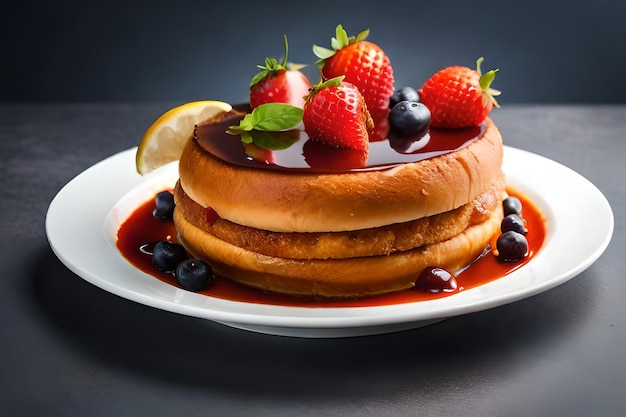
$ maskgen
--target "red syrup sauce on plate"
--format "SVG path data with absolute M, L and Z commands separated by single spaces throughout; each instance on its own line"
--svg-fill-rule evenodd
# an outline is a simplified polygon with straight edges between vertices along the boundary
M 202 148 L 228 163 L 250 168 L 280 170 L 286 172 L 341 172 L 391 168 L 400 164 L 414 162 L 456 151 L 479 139 L 485 130 L 485 125 L 475 128 L 452 130 L 431 130 L 423 137 L 416 141 L 395 141 L 388 139 L 372 141 L 367 161 L 349 152 L 339 153 L 337 160 L 328 159 L 328 152 L 338 152 L 334 148 L 329 150 L 309 140 L 301 129 L 295 131 L 295 143 L 283 150 L 266 152 L 254 158 L 243 147 L 239 137 L 225 133 L 229 126 L 238 124 L 244 113 L 250 110 L 245 106 L 236 106 L 242 113 L 230 112 L 211 123 L 198 125 L 193 135 Z M 239 302 L 300 307 L 364 307 L 390 305 L 423 301 L 452 296 L 456 293 L 485 284 L 505 276 L 529 262 L 541 248 L 545 238 L 545 220 L 538 208 L 525 196 L 513 190 L 508 190 L 510 195 L 518 197 L 523 205 L 523 217 L 526 222 L 529 253 L 523 260 L 510 263 L 500 262 L 492 252 L 486 253 L 462 272 L 456 275 L 458 289 L 453 292 L 428 293 L 414 288 L 388 294 L 355 299 L 332 299 L 299 297 L 265 292 L 236 283 L 224 277 L 217 277 L 201 294 L 212 297 Z M 151 257 L 140 249 L 147 244 L 163 240 L 177 241 L 176 230 L 172 221 L 153 218 L 154 200 L 150 199 L 138 207 L 120 226 L 117 236 L 117 246 L 123 257 L 140 270 L 168 284 L 181 288 L 173 275 L 161 272 L 152 265 Z M 491 246 L 495 249 L 495 243 L 498 236 L 494 236 Z M 316 158 L 318 153 L 324 157 Z
M 519 198 L 523 205 L 523 216 L 526 222 L 529 251 L 528 256 L 521 261 L 509 263 L 499 261 L 493 253 L 486 253 L 457 276 L 458 290 L 454 292 L 427 293 L 413 288 L 393 293 L 357 299 L 326 299 L 297 297 L 279 294 L 267 293 L 238 284 L 223 277 L 217 277 L 208 288 L 199 293 L 204 295 L 227 300 L 251 303 L 304 307 L 360 307 L 381 306 L 423 301 L 452 296 L 456 293 L 482 285 L 503 277 L 528 263 L 540 249 L 545 239 L 545 219 L 536 206 L 525 196 L 513 190 L 508 190 L 509 194 Z M 151 257 L 141 251 L 141 247 L 147 243 L 162 240 L 177 242 L 175 228 L 173 222 L 166 220 L 159 220 L 153 217 L 154 201 L 150 199 L 138 207 L 120 226 L 117 236 L 117 246 L 122 255 L 134 266 L 144 272 L 166 283 L 180 287 L 172 275 L 158 271 L 152 264 Z M 491 246 L 495 248 L 495 235 Z

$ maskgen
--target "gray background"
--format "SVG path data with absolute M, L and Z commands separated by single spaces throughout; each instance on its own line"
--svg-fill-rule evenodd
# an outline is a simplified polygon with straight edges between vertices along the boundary
M 313 44 L 327 45 L 337 23 L 342 23 L 352 35 L 365 28 L 371 28 L 370 39 L 384 48 L 394 64 L 397 85 L 421 85 L 426 78 L 441 67 L 453 64 L 473 66 L 478 56 L 485 55 L 485 68 L 500 67 L 500 72 L 494 86 L 502 90 L 501 103 L 610 103 L 625 102 L 626 83 L 622 82 L 626 40 L 626 2 L 618 0 L 492 2 L 442 1 L 435 2 L 401 1 L 368 2 L 360 1 L 327 1 L 303 2 L 266 0 L 262 1 L 213 2 L 196 0 L 122 2 L 117 0 L 102 2 L 73 1 L 57 2 L 7 0 L 0 2 L 0 101 L 56 102 L 61 101 L 84 102 L 99 101 L 132 102 L 216 99 L 234 102 L 247 99 L 247 82 L 267 55 L 280 57 L 282 53 L 282 34 L 288 34 L 291 46 L 290 58 L 295 62 L 312 63 L 315 59 L 310 49 Z M 313 82 L 318 79 L 313 66 L 309 70 Z

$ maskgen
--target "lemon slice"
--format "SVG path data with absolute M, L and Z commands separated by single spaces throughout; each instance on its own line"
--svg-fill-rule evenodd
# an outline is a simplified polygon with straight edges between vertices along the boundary
M 221 113 L 230 111 L 233 107 L 228 103 L 217 101 L 206 100 L 186 103 L 169 110 L 158 118 L 147 130 L 139 143 L 136 155 L 136 169 L 139 174 L 144 175 L 161 166 L 179 159 L 185 144 L 192 134 L 196 124 L 213 117 Z

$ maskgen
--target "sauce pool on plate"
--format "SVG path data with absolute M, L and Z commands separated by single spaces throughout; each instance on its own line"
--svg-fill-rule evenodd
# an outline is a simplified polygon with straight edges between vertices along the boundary
M 208 287 L 198 293 L 211 297 L 240 302 L 301 307 L 365 307 L 389 305 L 416 302 L 451 296 L 456 293 L 482 285 L 503 277 L 528 263 L 540 249 L 545 239 L 545 219 L 537 207 L 525 196 L 513 190 L 508 190 L 510 195 L 518 197 L 523 204 L 523 217 L 526 223 L 528 246 L 528 255 L 519 262 L 501 262 L 491 251 L 487 252 L 462 272 L 455 275 L 458 287 L 454 292 L 429 293 L 415 288 L 389 294 L 356 299 L 331 299 L 305 298 L 264 292 L 235 283 L 224 277 L 217 277 Z M 140 270 L 168 284 L 180 287 L 173 275 L 159 271 L 153 266 L 151 256 L 141 249 L 147 244 L 165 240 L 177 242 L 176 230 L 172 221 L 156 219 L 153 215 L 154 200 L 150 199 L 141 205 L 121 224 L 117 234 L 117 247 L 123 257 Z M 498 236 L 494 236 L 491 246 L 495 248 L 495 243 Z

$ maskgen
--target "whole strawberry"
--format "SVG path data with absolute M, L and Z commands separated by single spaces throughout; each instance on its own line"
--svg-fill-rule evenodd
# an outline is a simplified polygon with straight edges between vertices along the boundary
M 446 128 L 462 128 L 480 125 L 488 115 L 494 106 L 499 107 L 494 97 L 501 93 L 490 87 L 496 75 L 497 69 L 482 74 L 480 68 L 483 58 L 477 59 L 476 70 L 461 66 L 453 66 L 445 68 L 439 71 L 426 81 L 422 88 L 421 95 L 421 101 L 431 111 L 431 126 Z
M 257 66 L 262 70 L 253 77 L 250 84 L 250 105 L 253 109 L 262 104 L 275 102 L 288 104 L 302 108 L 311 85 L 306 76 L 300 71 L 298 66 L 290 66 L 287 61 L 288 49 L 287 39 L 285 36 L 285 55 L 281 63 L 272 58 L 266 58 L 263 66 Z
M 357 87 L 350 83 L 343 81 L 343 76 L 322 82 L 313 87 L 304 106 L 302 119 L 305 131 L 311 140 L 315 140 L 336 148 L 349 148 L 364 151 L 369 150 L 369 141 L 368 130 L 372 127 L 373 123 L 362 96 Z
M 339 24 L 336 28 L 336 37 L 331 39 L 332 50 L 314 45 L 313 50 L 318 59 L 317 64 L 321 69 L 322 77 L 326 80 L 344 75 L 345 81 L 354 84 L 360 91 L 364 98 L 369 111 L 373 114 L 388 108 L 390 98 L 394 90 L 394 82 L 393 69 L 389 59 L 383 50 L 377 45 L 364 39 L 369 35 L 369 30 L 363 31 L 355 37 L 348 37 L 347 32 Z

